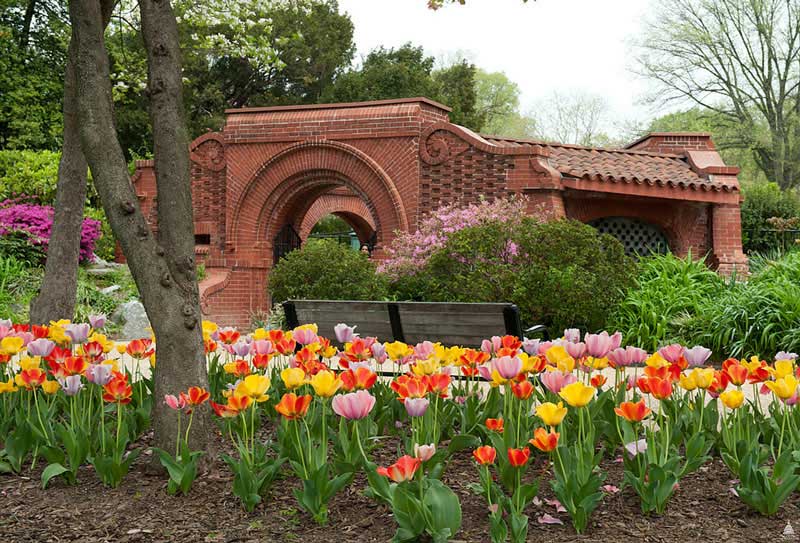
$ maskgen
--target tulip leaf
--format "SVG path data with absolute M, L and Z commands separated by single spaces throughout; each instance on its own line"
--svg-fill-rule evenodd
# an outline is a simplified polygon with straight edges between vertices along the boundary
M 69 472 L 70 470 L 62 465 L 57 463 L 52 463 L 54 464 L 50 464 L 43 470 L 41 478 L 42 482 L 42 489 L 46 488 L 52 478 L 56 477 L 65 473 Z

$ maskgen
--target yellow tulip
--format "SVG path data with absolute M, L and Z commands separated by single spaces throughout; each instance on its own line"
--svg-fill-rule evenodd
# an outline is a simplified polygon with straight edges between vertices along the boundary
M 60 384 L 56 381 L 52 381 L 48 380 L 43 382 L 41 386 L 43 391 L 47 394 L 54 394 L 60 389 Z
M 29 369 L 36 368 L 40 367 L 41 360 L 40 357 L 34 357 L 24 356 L 20 358 L 19 363 L 20 371 L 28 370 Z
M 575 364 L 575 360 L 569 355 L 564 347 L 560 345 L 556 345 L 549 348 L 545 353 L 545 357 L 550 365 L 554 366 L 559 370 L 565 373 L 570 373 L 574 370 Z
M 441 366 L 457 365 L 461 356 L 464 351 L 463 347 L 453 346 L 448 348 L 443 346 L 439 343 L 435 343 L 433 357 Z
M 101 344 L 105 354 L 109 353 L 111 350 L 115 348 L 115 342 L 108 340 L 106 336 L 102 334 L 95 332 L 88 339 L 89 342 L 96 342 Z
M 604 357 L 603 358 L 587 357 L 586 365 L 596 370 L 603 370 L 609 366 L 609 362 L 608 358 Z
M 122 342 L 116 344 L 116 349 L 119 354 L 125 354 L 127 346 L 127 343 L 122 343 Z
M 687 391 L 692 391 L 699 387 L 693 372 L 687 375 L 681 374 L 679 378 L 679 383 L 682 388 Z
M 665 359 L 663 357 L 660 353 L 656 352 L 651 355 L 651 356 L 647 358 L 645 362 L 647 366 L 655 368 L 660 368 L 669 365 L 669 362 Z
M 414 374 L 419 375 L 431 375 L 438 372 L 441 366 L 435 358 L 431 358 L 423 361 L 417 361 L 413 366 L 412 370 Z
M 787 375 L 774 381 L 766 381 L 765 384 L 773 393 L 781 399 L 788 399 L 792 397 L 797 390 L 798 384 L 798 380 L 792 375 Z
M 400 360 L 407 356 L 413 355 L 413 349 L 408 345 L 404 343 L 399 341 L 394 341 L 396 342 L 386 344 L 385 349 L 387 354 L 391 360 L 396 361 Z
M 491 376 L 492 380 L 490 384 L 493 387 L 497 387 L 505 384 L 508 381 L 502 377 L 497 370 L 492 370 Z
M 156 355 L 154 352 L 149 358 L 149 364 L 151 368 L 155 368 L 156 366 Z
M 18 354 L 22 350 L 24 346 L 24 342 L 23 338 L 15 336 L 7 336 L 0 340 L 0 353 L 12 356 Z
M 735 409 L 739 408 L 743 404 L 744 398 L 744 393 L 740 390 L 736 389 L 732 389 L 724 392 L 719 395 L 719 398 L 727 408 L 731 409 Z
M 563 387 L 559 393 L 559 396 L 565 400 L 571 407 L 584 407 L 591 401 L 596 391 L 594 387 L 585 385 L 578 381 Z
M 310 382 L 317 396 L 328 398 L 334 395 L 342 385 L 342 382 L 332 371 L 324 370 L 319 372 L 311 378 Z
M 234 390 L 234 396 L 241 397 L 246 396 L 256 402 L 264 402 L 270 398 L 266 393 L 270 386 L 271 382 L 270 378 L 259 374 L 251 374 L 240 381 Z
M 63 319 L 58 321 L 51 321 L 48 330 L 49 339 L 57 343 L 62 345 L 70 343 L 70 337 L 66 333 L 64 327 L 71 322 L 67 319 Z
M 16 392 L 18 389 L 15 384 L 14 379 L 10 378 L 7 382 L 0 381 L 0 394 L 5 393 L 9 393 Z
M 695 381 L 698 388 L 703 389 L 707 389 L 712 383 L 715 375 L 714 368 L 696 368 L 692 370 L 692 376 Z
M 263 340 L 268 338 L 268 332 L 263 328 L 258 328 L 252 332 L 252 338 L 255 340 Z
M 291 390 L 295 389 L 301 386 L 305 383 L 305 372 L 300 368 L 286 368 L 281 373 L 281 378 L 287 388 Z
M 774 368 L 771 372 L 776 380 L 792 374 L 794 373 L 794 363 L 790 360 L 781 360 L 774 363 Z
M 563 406 L 563 402 L 559 402 L 557 405 L 551 402 L 540 404 L 536 409 L 536 414 L 547 426 L 557 426 L 562 422 L 567 413 L 567 408 Z
M 313 324 L 308 324 L 298 326 L 293 330 L 296 330 L 294 331 L 307 329 L 312 331 L 314 334 L 318 334 L 318 327 L 317 325 L 312 323 Z

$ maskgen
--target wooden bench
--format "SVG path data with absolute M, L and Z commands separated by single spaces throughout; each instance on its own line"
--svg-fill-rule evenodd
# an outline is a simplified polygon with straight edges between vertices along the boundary
M 450 303 L 306 300 L 291 300 L 283 303 L 287 324 L 290 329 L 302 324 L 318 324 L 318 334 L 335 340 L 334 328 L 337 323 L 345 323 L 350 326 L 357 326 L 356 331 L 361 337 L 375 337 L 380 341 L 401 341 L 412 345 L 426 340 L 443 344 L 470 347 L 480 346 L 481 341 L 493 336 L 512 335 L 518 337 L 537 333 L 549 340 L 547 328 L 541 324 L 523 330 L 517 305 L 507 303 Z

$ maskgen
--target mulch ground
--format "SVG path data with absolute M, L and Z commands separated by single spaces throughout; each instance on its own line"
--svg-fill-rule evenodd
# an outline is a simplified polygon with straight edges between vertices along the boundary
M 67 486 L 57 480 L 46 490 L 41 490 L 39 468 L 28 476 L 0 476 L 0 542 L 136 542 L 179 541 L 190 543 L 277 542 L 389 542 L 395 530 L 390 510 L 362 495 L 367 479 L 360 473 L 349 487 L 334 498 L 329 509 L 330 523 L 319 527 L 297 505 L 291 491 L 299 483 L 291 477 L 275 481 L 268 499 L 252 513 L 245 512 L 231 490 L 232 477 L 224 464 L 218 464 L 199 477 L 188 497 L 167 496 L 165 476 L 153 475 L 147 468 L 149 457 L 143 454 L 119 489 L 104 488 L 89 466 L 81 471 L 77 486 Z M 637 497 L 630 489 L 606 495 L 585 535 L 576 535 L 567 515 L 546 502 L 554 498 L 549 485 L 549 469 L 540 455 L 528 472 L 541 479 L 538 504 L 533 504 L 527 512 L 530 518 L 529 542 L 627 542 L 638 541 L 665 542 L 800 542 L 800 536 L 784 534 L 791 519 L 800 535 L 800 495 L 796 492 L 775 517 L 765 518 L 753 513 L 731 491 L 731 474 L 718 458 L 683 480 L 663 516 L 643 516 Z M 454 541 L 489 542 L 487 510 L 484 498 L 474 495 L 466 486 L 477 481 L 477 472 L 469 451 L 463 451 L 450 464 L 443 480 L 459 495 L 463 510 L 463 527 Z M 602 467 L 609 472 L 606 483 L 622 487 L 622 465 L 610 459 Z M 396 443 L 378 450 L 375 460 L 384 465 L 394 460 Z M 564 525 L 539 524 L 537 520 L 546 513 L 562 520 Z

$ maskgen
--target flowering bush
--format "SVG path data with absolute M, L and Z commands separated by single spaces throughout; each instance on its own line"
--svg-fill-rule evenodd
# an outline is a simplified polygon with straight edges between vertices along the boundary
M 31 247 L 40 248 L 46 253 L 52 227 L 54 211 L 52 207 L 41 205 L 27 201 L 23 198 L 0 201 L 0 238 L 9 237 L 22 237 Z M 84 219 L 81 233 L 80 258 L 82 262 L 91 261 L 96 242 L 101 234 L 101 223 L 96 219 Z
M 466 205 L 456 203 L 441 207 L 422 220 L 416 232 L 400 232 L 386 251 L 389 258 L 380 265 L 379 272 L 386 273 L 391 281 L 397 280 L 407 275 L 413 275 L 423 267 L 434 253 L 443 247 L 452 234 L 466 228 L 490 222 L 518 222 L 526 213 L 527 199 L 517 198 L 486 200 L 479 203 Z

